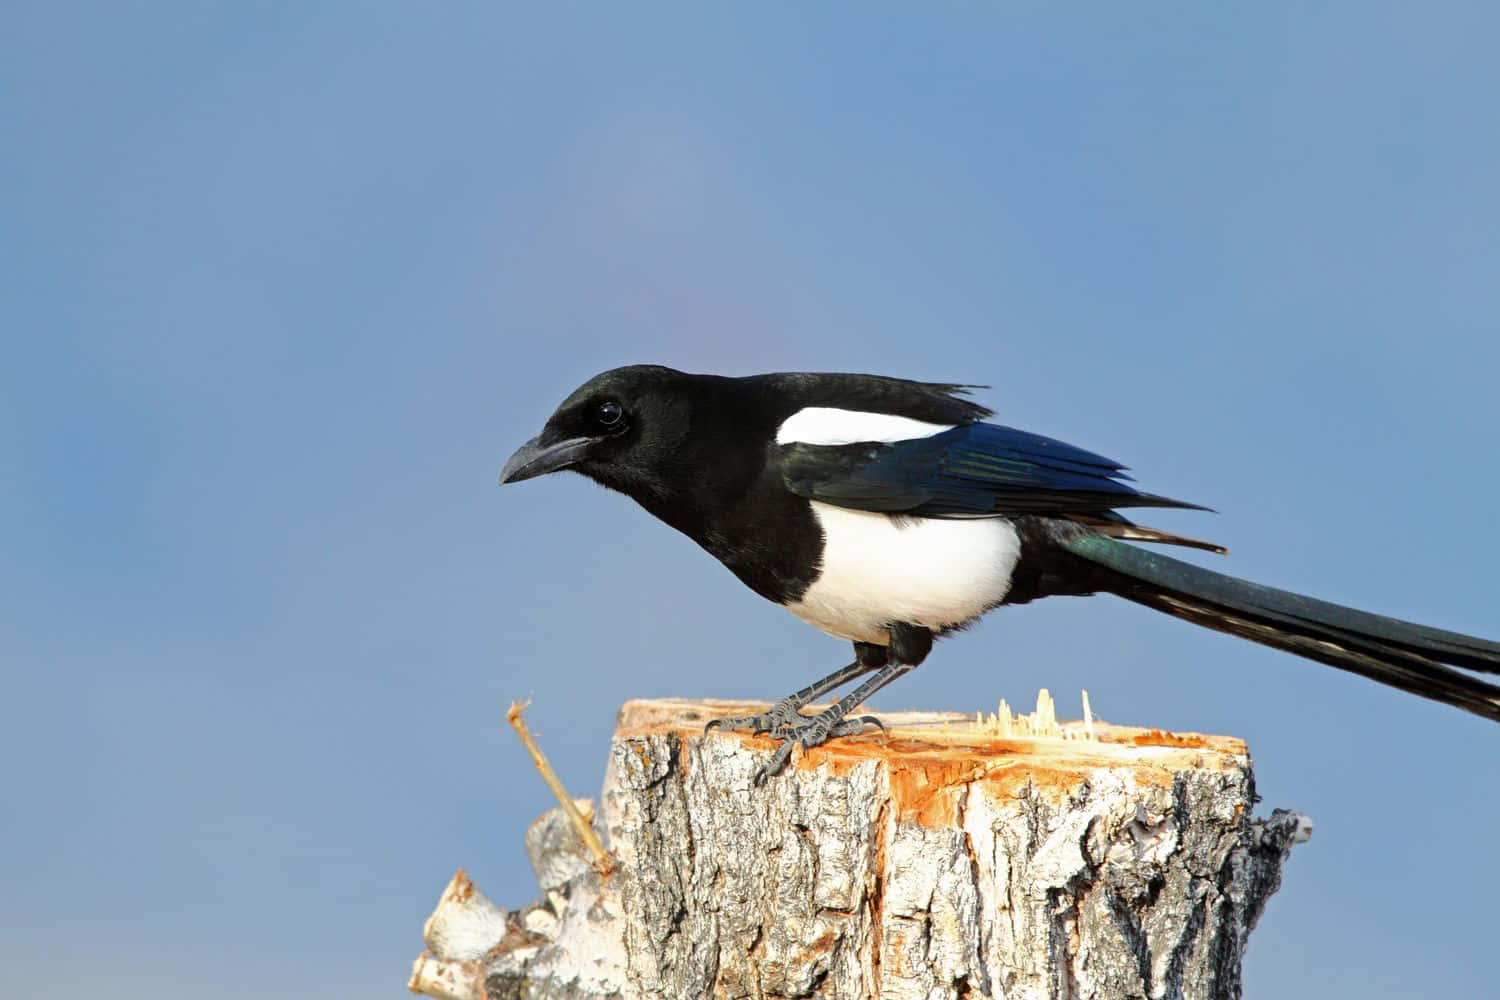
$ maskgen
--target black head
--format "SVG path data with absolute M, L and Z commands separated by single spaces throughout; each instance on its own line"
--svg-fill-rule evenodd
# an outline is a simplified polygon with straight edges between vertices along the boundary
M 665 367 L 640 365 L 610 370 L 592 378 L 572 393 L 554 412 L 538 435 L 520 447 L 506 463 L 499 479 L 502 485 L 565 469 L 577 471 L 609 487 L 638 496 L 660 480 L 664 470 L 674 465 L 674 452 L 692 424 L 688 414 L 692 393 L 688 390 L 695 377 Z

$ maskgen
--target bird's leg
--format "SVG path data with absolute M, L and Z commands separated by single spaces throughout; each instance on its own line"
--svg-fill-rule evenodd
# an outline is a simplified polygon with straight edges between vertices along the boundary
M 758 715 L 713 719 L 706 724 L 705 732 L 718 728 L 734 731 L 746 731 L 764 733 L 794 726 L 807 719 L 798 712 L 805 705 L 849 681 L 879 668 L 887 662 L 887 647 L 862 642 L 854 642 L 856 660 L 848 665 L 782 699 L 766 712 Z
M 919 665 L 930 650 L 933 639 L 931 631 L 921 626 L 898 623 L 890 627 L 891 644 L 888 648 L 888 662 L 836 704 L 809 719 L 798 715 L 798 724 L 777 726 L 770 732 L 783 741 L 773 756 L 755 777 L 755 783 L 762 784 L 766 778 L 779 772 L 790 758 L 794 748 L 799 746 L 804 750 L 820 745 L 831 738 L 858 732 L 868 723 L 880 724 L 870 715 L 846 720 L 847 714 L 895 679 Z
M 846 720 L 845 716 L 877 691 L 913 668 L 914 664 L 888 663 L 837 703 L 810 719 L 803 717 L 802 723 L 777 727 L 770 732 L 783 741 L 768 763 L 756 775 L 756 784 L 763 783 L 766 778 L 780 771 L 789 759 L 795 747 L 800 746 L 805 750 L 820 745 L 836 735 L 850 735 L 851 731 L 845 723 L 855 723 L 860 730 L 867 721 L 874 721 L 872 716 Z

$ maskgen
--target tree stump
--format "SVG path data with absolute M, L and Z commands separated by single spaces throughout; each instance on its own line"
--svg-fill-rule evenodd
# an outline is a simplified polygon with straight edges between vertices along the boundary
M 1241 996 L 1241 961 L 1250 931 L 1278 882 L 1291 846 L 1311 829 L 1304 816 L 1279 810 L 1264 820 L 1250 818 L 1255 798 L 1250 757 L 1239 739 L 1050 720 L 1050 704 L 1021 719 L 905 713 L 880 715 L 890 731 L 835 741 L 796 758 L 782 774 L 757 787 L 751 779 L 777 745 L 770 738 L 702 730 L 706 719 L 761 710 L 756 704 L 634 700 L 619 715 L 597 819 L 615 856 L 609 867 L 591 860 L 559 809 L 542 815 L 525 841 L 543 895 L 516 912 L 495 907 L 459 871 L 423 932 L 430 950 L 417 960 L 410 988 L 435 997 L 496 1000 L 515 998 L 879 997 L 884 998 L 1233 998 Z

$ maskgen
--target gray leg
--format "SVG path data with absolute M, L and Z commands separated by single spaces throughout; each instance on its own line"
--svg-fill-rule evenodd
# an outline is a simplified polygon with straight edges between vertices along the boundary
M 915 664 L 891 663 L 879 670 L 836 704 L 810 719 L 800 716 L 800 724 L 779 726 L 770 732 L 784 741 L 764 767 L 757 774 L 755 780 L 758 785 L 780 771 L 790 758 L 794 747 L 800 746 L 805 750 L 822 744 L 832 738 L 858 732 L 868 723 L 880 724 L 872 716 L 846 720 L 845 716 L 875 693 L 903 674 L 915 668 Z
M 805 720 L 798 710 L 812 701 L 853 679 L 877 669 L 879 663 L 866 665 L 862 658 L 857 660 L 777 702 L 768 712 L 758 715 L 713 719 L 705 727 L 705 732 L 719 728 L 733 731 L 770 732 L 795 725 Z
M 888 662 L 835 705 L 809 719 L 798 714 L 793 724 L 783 724 L 769 731 L 783 741 L 768 763 L 757 773 L 755 780 L 758 785 L 784 768 L 796 745 L 808 750 L 836 737 L 860 732 L 868 724 L 881 725 L 870 715 L 846 720 L 848 714 L 882 688 L 921 663 L 931 650 L 933 635 L 929 629 L 908 623 L 893 623 L 889 628 L 890 644 L 882 650 Z

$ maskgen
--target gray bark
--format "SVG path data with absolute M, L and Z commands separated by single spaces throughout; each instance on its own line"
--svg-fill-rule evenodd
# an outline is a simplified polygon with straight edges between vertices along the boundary
M 742 706 L 680 702 L 633 702 L 625 707 L 612 746 L 599 817 L 619 867 L 601 879 L 557 809 L 536 821 L 525 840 L 543 895 L 522 911 L 500 911 L 470 887 L 448 890 L 465 898 L 434 915 L 413 987 L 438 996 L 504 998 L 880 997 L 885 998 L 1233 998 L 1241 996 L 1240 966 L 1249 932 L 1278 884 L 1290 847 L 1310 829 L 1303 816 L 1283 811 L 1254 821 L 1251 760 L 1240 741 L 1093 725 L 1094 739 L 1066 726 L 1045 737 L 996 736 L 965 716 L 910 728 L 911 717 L 885 716 L 892 733 L 844 740 L 811 752 L 761 787 L 750 780 L 775 745 L 768 739 L 701 731 L 704 718 L 743 710 Z

